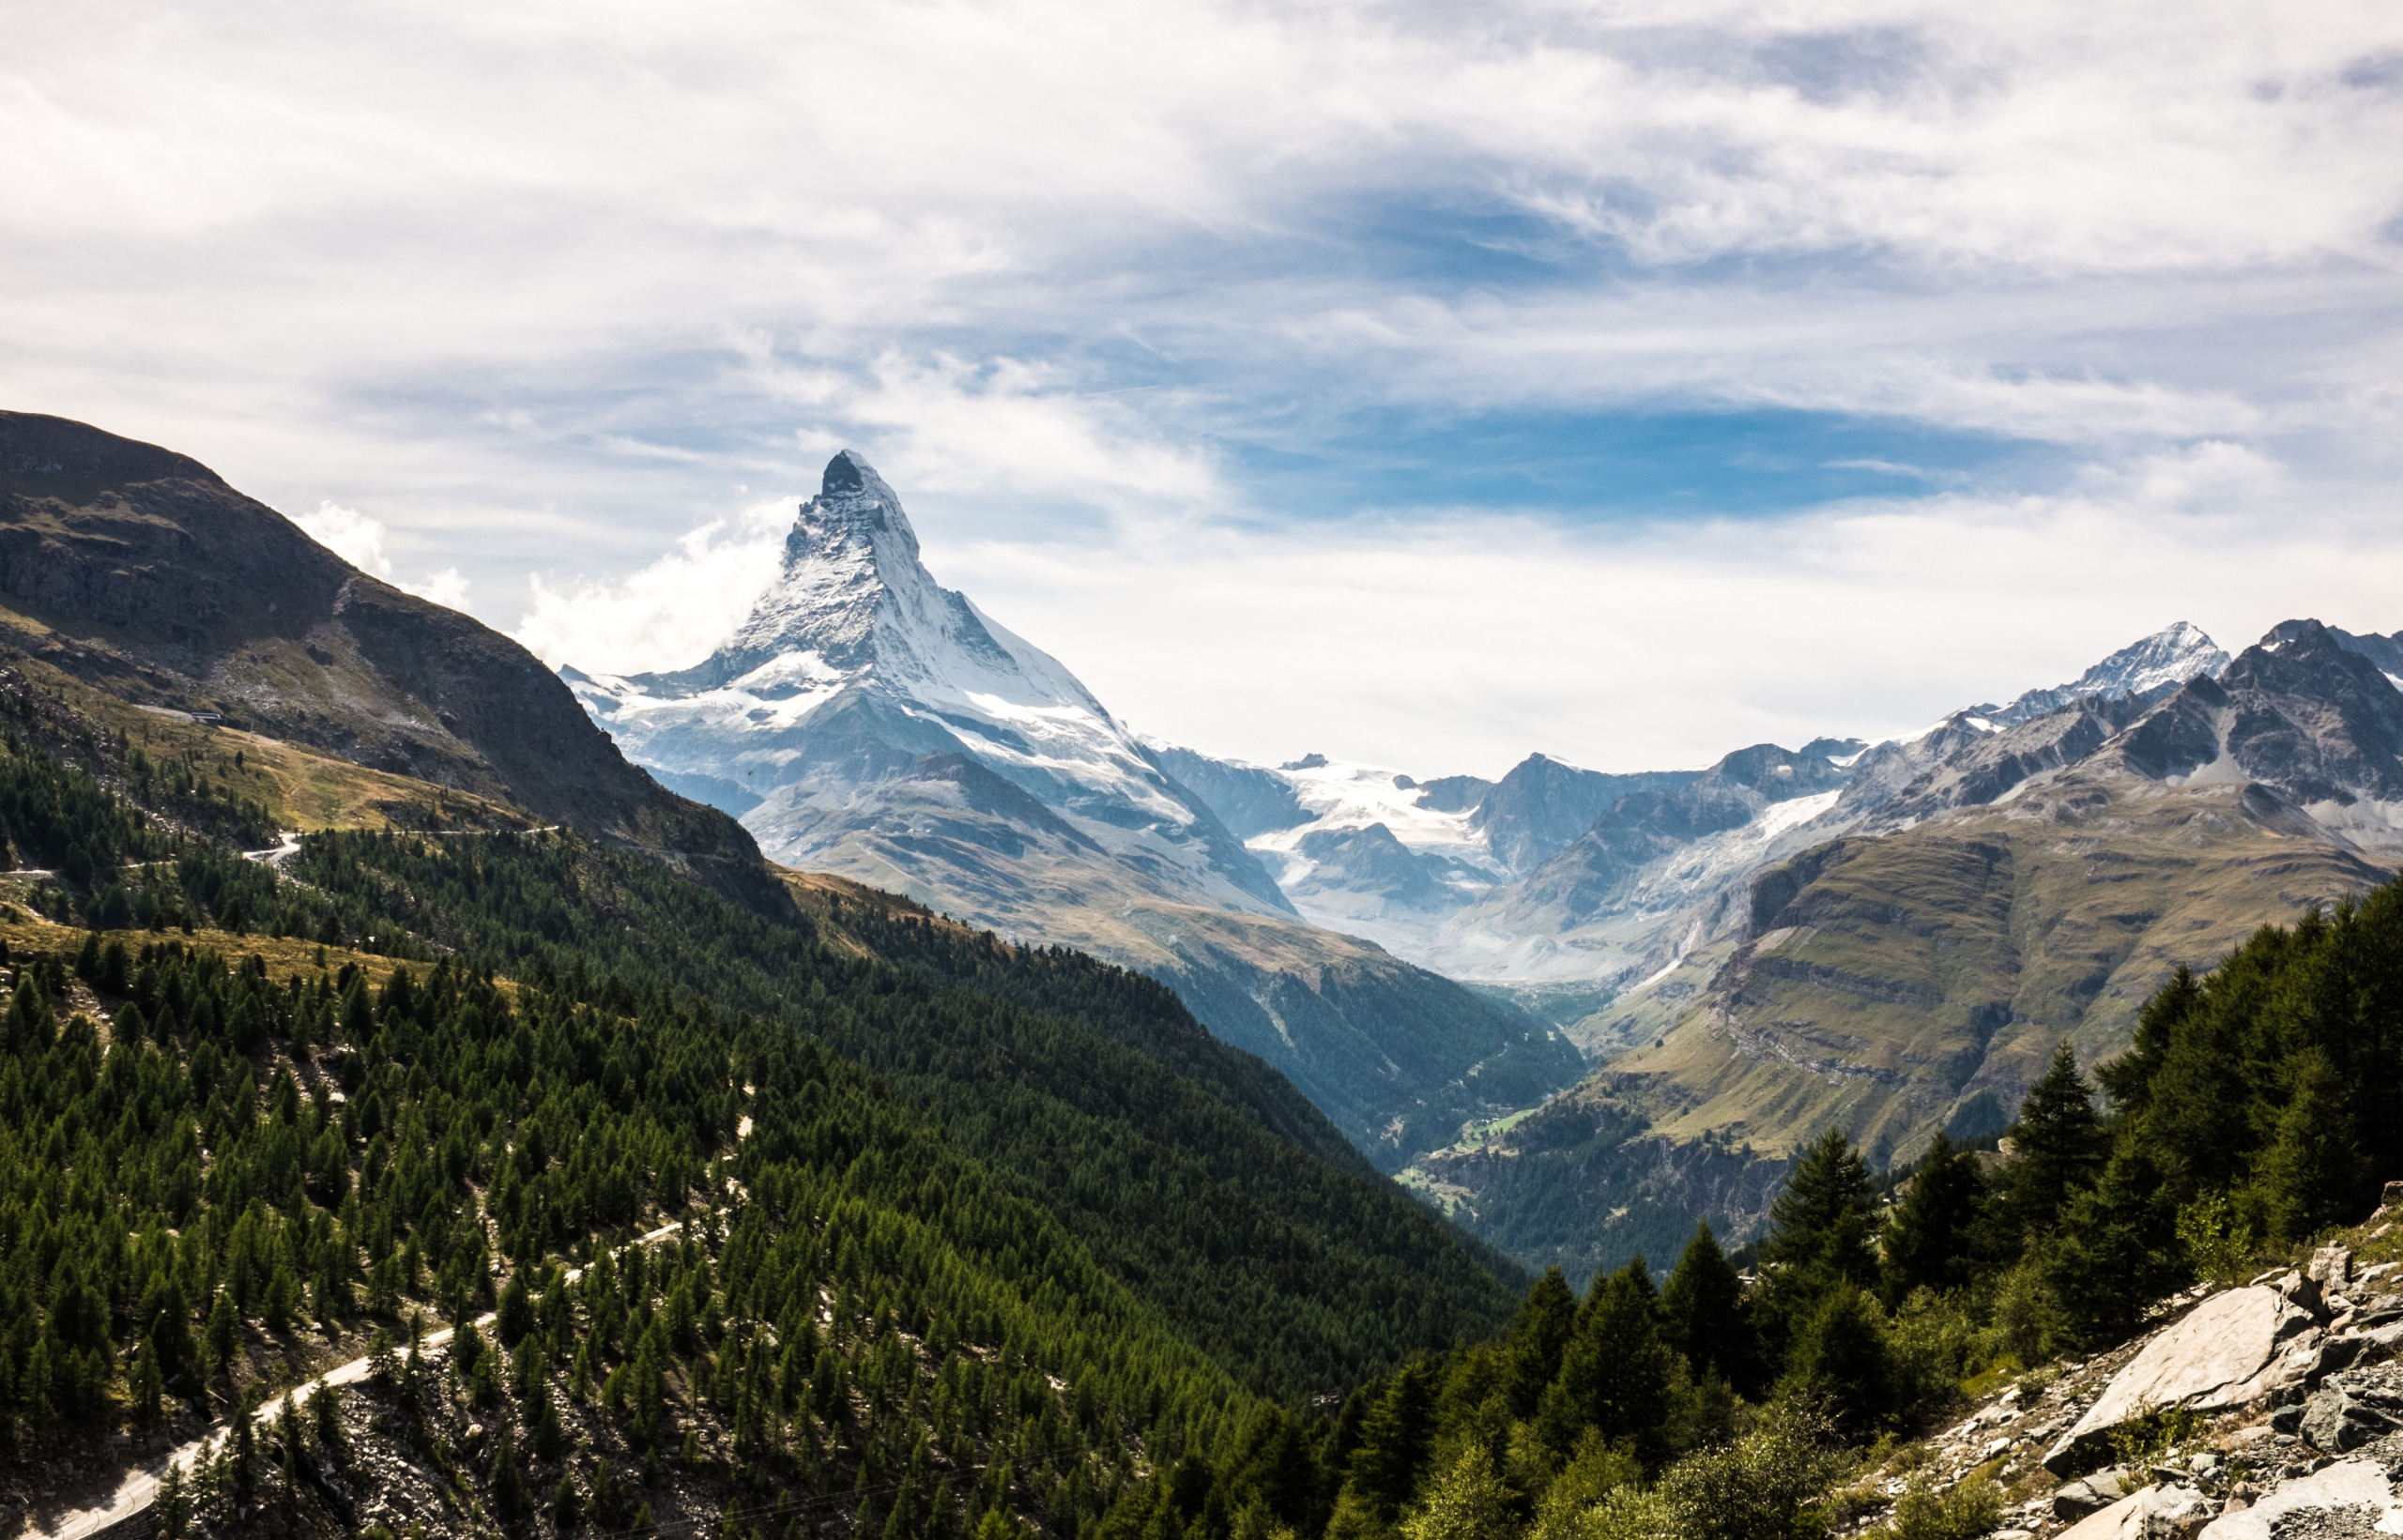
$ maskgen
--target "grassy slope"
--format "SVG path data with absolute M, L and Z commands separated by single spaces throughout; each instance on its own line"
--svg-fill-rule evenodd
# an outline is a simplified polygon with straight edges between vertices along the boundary
M 285 828 L 302 831 L 337 828 L 458 827 L 496 829 L 530 827 L 532 818 L 504 802 L 372 768 L 255 733 L 191 721 L 185 715 L 133 705 L 45 661 L 40 654 L 54 638 L 48 627 L 0 606 L 0 667 L 16 674 L 96 729 L 123 734 L 129 743 L 159 761 L 189 755 L 199 762 L 214 783 L 245 799 L 267 804 Z
M 1907 1156 L 1947 1121 L 1990 1129 L 2007 1121 L 2056 1043 L 2067 1035 L 2089 1061 L 2123 1047 L 2141 1001 L 2181 964 L 2205 969 L 2258 927 L 2376 886 L 2390 875 L 2343 848 L 2266 827 L 2242 813 L 2240 786 L 2166 787 L 2113 770 L 2069 775 L 1999 806 L 1935 820 L 1894 835 L 1844 840 L 1790 863 L 1798 884 L 1747 943 L 1703 948 L 1688 965 L 1690 974 L 1717 965 L 1708 987 L 1670 1012 L 1640 996 L 1622 1008 L 1665 1041 L 1629 1052 L 1503 1138 L 1425 1160 L 1411 1174 L 1480 1236 L 1531 1266 L 1558 1259 L 1575 1272 L 1675 1247 L 1698 1216 L 1738 1237 L 1757 1228 L 1790 1150 L 1832 1122 L 1843 1124 L 1879 1161 Z
M 1812 879 L 1670 1033 L 1666 1044 L 1616 1061 L 1609 1093 L 1632 1099 L 1665 1135 L 1690 1138 L 1708 1130 L 1784 1150 L 1840 1121 L 1874 1153 L 1906 1152 L 1983 1092 L 1998 1127 L 2063 1036 L 2089 1060 L 2123 1046 L 2139 1006 L 2181 964 L 2205 968 L 2258 927 L 2376 886 L 2390 875 L 2341 847 L 2266 828 L 2242 814 L 2238 786 L 2170 788 L 2100 770 L 2039 788 L 2011 803 L 1881 838 L 1841 842 Z

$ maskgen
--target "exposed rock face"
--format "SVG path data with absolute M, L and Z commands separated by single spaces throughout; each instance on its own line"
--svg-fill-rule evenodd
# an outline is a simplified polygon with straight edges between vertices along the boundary
M 2043 1464 L 2059 1474 L 2073 1471 L 2101 1448 L 2112 1427 L 2148 1407 L 2186 1406 L 2201 1412 L 2242 1405 L 2269 1388 L 2264 1377 L 2281 1364 L 2291 1347 L 2317 1345 L 2318 1322 L 2270 1288 L 2233 1289 L 2206 1301 L 2180 1321 L 2161 1331 L 2109 1384 L 2082 1417 L 2045 1456 Z
M 1471 826 L 1484 832 L 1497 860 L 1514 873 L 1532 872 L 1583 834 L 1622 797 L 1635 792 L 1667 790 L 1694 782 L 1701 772 L 1676 771 L 1613 774 L 1585 770 L 1536 753 L 1511 770 L 1482 797 L 1471 817 Z
M 2331 1455 L 2351 1452 L 2397 1426 L 2396 1420 L 2376 1407 L 2351 1397 L 2342 1386 L 2331 1385 L 2313 1395 L 2305 1406 L 2300 1426 L 2301 1436 L 2317 1449 Z
M 2065 1522 L 2074 1522 L 2108 1508 L 2129 1495 L 2131 1482 L 2125 1471 L 2113 1468 L 2064 1485 L 2051 1495 L 2052 1516 Z
M 2390 846 L 2403 839 L 2396 804 L 2403 804 L 2403 691 L 2369 659 L 2343 643 L 2353 639 L 2312 620 L 2285 624 L 2236 660 L 2217 679 L 2199 679 L 2187 684 L 2119 740 L 2118 756 L 2138 773 L 2175 785 L 2199 780 L 2249 781 L 2266 785 L 2324 826 L 2368 846 Z

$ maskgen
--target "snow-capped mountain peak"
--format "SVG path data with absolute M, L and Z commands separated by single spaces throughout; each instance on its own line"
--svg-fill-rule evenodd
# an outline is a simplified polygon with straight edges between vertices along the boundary
M 1238 907 L 1287 911 L 1270 878 L 1204 807 L 1160 771 L 1142 748 L 1064 664 L 998 624 L 927 572 L 901 500 L 863 457 L 845 450 L 827 464 L 819 495 L 801 504 L 776 575 L 727 643 L 700 663 L 674 673 L 613 677 L 561 671 L 585 706 L 629 756 L 678 789 L 737 814 L 772 855 L 798 860 L 840 816 L 864 816 L 859 788 L 916 777 L 935 799 L 1001 795 L 958 789 L 958 768 L 935 762 L 957 755 L 1032 800 L 1017 815 L 1071 843 L 1111 849 L 1174 892 Z
M 1099 704 L 1062 664 L 985 618 L 963 594 L 941 587 L 921 561 L 918 540 L 897 496 L 865 460 L 848 449 L 828 462 L 819 496 L 801 505 L 776 578 L 727 644 L 697 668 L 660 679 L 700 688 L 732 687 L 773 701 L 823 695 L 871 674 L 909 693 L 949 692 L 992 696 L 1018 708 L 1065 708 L 1107 717 Z
M 1997 725 L 2012 725 L 2044 714 L 2076 700 L 2122 695 L 2144 695 L 2203 676 L 2214 676 L 2227 666 L 2230 656 L 2197 627 L 2181 620 L 2111 654 L 2087 670 L 2078 679 L 2052 688 L 2028 691 L 2002 709 L 1986 713 Z

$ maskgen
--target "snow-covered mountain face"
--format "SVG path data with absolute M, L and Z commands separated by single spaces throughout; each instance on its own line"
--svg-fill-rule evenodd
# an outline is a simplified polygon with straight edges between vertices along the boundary
M 1767 866 L 1843 833 L 1904 827 L 1955 806 L 1988 803 L 2034 776 L 2084 759 L 2181 686 L 2226 668 L 2228 655 L 2197 628 L 2181 621 L 2112 654 L 2069 683 L 2025 693 L 2006 706 L 1968 706 L 1918 735 L 1876 744 L 1823 738 L 1794 751 L 1765 744 L 1738 751 L 1706 770 L 1606 775 L 1534 754 L 1492 785 L 1466 776 L 1425 783 L 1393 768 L 1331 762 L 1317 754 L 1275 769 L 1209 759 L 1189 750 L 1153 745 L 1178 778 L 1221 810 L 1307 918 L 1371 937 L 1400 953 L 1462 978 L 1535 984 L 1621 983 L 1652 975 L 1697 934 L 1692 913 Z M 2386 639 L 2369 638 L 2355 649 L 2373 652 Z
M 820 494 L 801 507 L 775 580 L 727 643 L 697 665 L 679 672 L 619 677 L 562 671 L 588 709 L 627 754 L 677 789 L 737 814 L 773 859 L 802 862 L 865 817 L 941 819 L 945 810 L 990 815 L 1015 793 L 1042 811 L 1020 821 L 1065 852 L 1089 845 L 1130 864 L 1165 896 L 1255 913 L 1293 912 L 1265 873 L 1201 801 L 1161 771 L 1143 749 L 1064 664 L 986 617 L 962 594 L 941 587 L 920 560 L 918 542 L 896 495 L 864 460 L 846 450 L 828 464 Z
M 2230 656 L 2197 628 L 2182 620 L 2101 661 L 2074 681 L 2047 689 L 2028 691 L 2006 707 L 1986 714 L 1998 725 L 2015 725 L 2078 701 L 2126 696 L 2155 697 L 2196 677 L 2215 676 L 2228 663 Z

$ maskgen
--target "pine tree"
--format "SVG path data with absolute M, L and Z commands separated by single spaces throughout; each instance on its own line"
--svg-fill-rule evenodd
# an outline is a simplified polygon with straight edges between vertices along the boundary
M 1972 1240 L 1984 1193 L 1983 1174 L 1973 1155 L 1953 1146 L 1948 1136 L 1939 1130 L 1930 1151 L 1912 1178 L 1907 1192 L 1890 1216 L 1883 1233 L 1883 1294 L 1890 1305 L 1897 1305 L 1916 1288 L 1945 1290 L 1967 1285 L 1974 1267 Z
M 1429 1362 L 1417 1359 L 1398 1372 L 1362 1423 L 1358 1448 L 1352 1455 L 1345 1490 L 1378 1524 L 1391 1525 L 1409 1500 L 1431 1448 L 1434 1430 L 1435 1369 Z
M 1431 1485 L 1416 1510 L 1400 1526 L 1405 1540 L 1513 1540 L 1521 1533 L 1512 1492 L 1496 1472 L 1491 1456 L 1480 1442 L 1467 1441 L 1455 1462 Z
M 1895 1367 L 1884 1319 L 1873 1296 L 1847 1281 L 1829 1289 L 1796 1332 L 1787 1361 L 1786 1379 L 1796 1389 L 1826 1396 L 1841 1423 L 1859 1432 L 1881 1423 L 1895 1408 L 1897 1388 Z
M 286 1394 L 280 1401 L 275 1418 L 279 1447 L 279 1459 L 287 1492 L 298 1491 L 302 1453 L 303 1429 L 296 1395 Z
M 489 1471 L 494 1510 L 503 1522 L 513 1522 L 528 1513 L 530 1503 L 514 1451 L 510 1430 L 505 1422 L 496 1435 Z
M 1866 1286 L 1874 1281 L 1875 1265 L 1870 1243 L 1874 1192 L 1863 1158 L 1840 1128 L 1831 1126 L 1802 1153 L 1771 1210 L 1772 1232 L 1762 1251 L 1763 1260 L 1774 1268 Z
M 2179 1280 L 2180 1269 L 2174 1207 L 2165 1192 L 2160 1171 L 2140 1139 L 2125 1138 L 2095 1186 L 2074 1194 L 2044 1256 L 2045 1279 L 2078 1341 L 2089 1349 L 2114 1345 L 2136 1330 L 2152 1302 Z
M 154 1418 L 160 1413 L 164 1389 L 156 1353 L 146 1339 L 138 1347 L 129 1379 L 129 1385 L 134 1410 L 142 1418 Z
M 2248 1197 L 2273 1240 L 2291 1243 L 2304 1240 L 2340 1212 L 2347 1199 L 2365 1184 L 2367 1166 L 2361 1154 L 2348 1090 L 2325 1049 L 2313 1044 L 2294 1057 L 2287 1070 L 2290 1099 L 2275 1117 L 2273 1138 L 2260 1157 Z
M 183 1540 L 189 1530 L 192 1505 L 186 1474 L 180 1462 L 171 1459 L 157 1487 L 152 1508 L 156 1532 L 161 1540 Z
M 1662 1340 L 1684 1356 L 1697 1376 L 1713 1371 L 1738 1388 L 1753 1386 L 1757 1371 L 1753 1328 L 1744 1303 L 1740 1276 L 1719 1245 L 1707 1222 L 1701 1221 L 1662 1290 L 1660 1303 Z
M 503 1347 L 513 1349 L 533 1331 L 536 1322 L 533 1296 L 527 1279 L 527 1269 L 517 1268 L 512 1274 L 500 1296 L 496 1315 L 496 1332 Z
M 1575 1332 L 1578 1304 L 1559 1266 L 1549 1267 L 1530 1289 L 1513 1321 L 1507 1346 L 1505 1393 L 1514 1415 L 1523 1419 L 1534 1415 L 1545 1388 L 1557 1375 L 1562 1355 Z
M 1660 1338 L 1647 1269 L 1640 1257 L 1615 1273 L 1594 1280 L 1578 1319 L 1576 1334 L 1564 1354 L 1559 1376 L 1546 1393 L 1538 1418 L 1544 1441 L 1556 1456 L 1567 1457 L 1587 1426 L 1599 1429 L 1606 1441 L 1632 1440 L 1647 1461 L 1663 1454 L 1672 1371 L 1667 1350 Z
M 2093 1105 L 2091 1089 L 2078 1070 L 2073 1049 L 2065 1040 L 2058 1046 L 2044 1075 L 2029 1089 L 2012 1134 L 2015 1153 L 2004 1175 L 2004 1198 L 2009 1222 L 2017 1236 L 2033 1236 L 2053 1230 L 2072 1193 L 2093 1184 L 2108 1154 L 2108 1141 Z
M 2096 1076 L 2121 1113 L 2141 1113 L 2150 1105 L 2152 1081 L 2167 1060 L 2174 1043 L 2191 1022 L 2205 1013 L 2204 992 L 2187 965 L 2180 964 L 2170 980 L 2141 1008 L 2129 1051 L 2097 1067 Z
M 211 1373 L 226 1373 L 233 1362 L 240 1342 L 242 1323 L 239 1312 L 229 1290 L 220 1289 L 213 1302 L 205 1330 L 205 1336 Z

